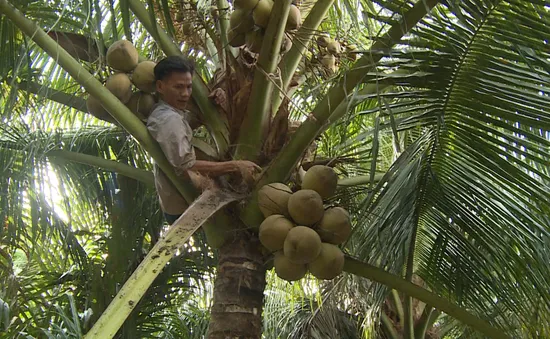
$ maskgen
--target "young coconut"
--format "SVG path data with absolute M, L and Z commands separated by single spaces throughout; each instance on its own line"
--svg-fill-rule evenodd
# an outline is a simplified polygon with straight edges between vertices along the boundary
M 302 189 L 292 194 L 288 200 L 288 212 L 292 218 L 297 224 L 302 225 L 309 226 L 313 225 L 322 219 L 324 212 L 323 202 L 321 196 L 313 190 L 309 189 Z
M 233 47 L 238 47 L 243 46 L 246 42 L 246 38 L 245 34 L 235 32 L 234 30 L 229 30 L 228 35 L 228 40 L 229 44 Z
M 130 79 L 127 74 L 121 73 L 115 73 L 108 78 L 105 85 L 107 89 L 117 97 L 121 102 L 126 103 L 128 102 L 132 94 L 132 83 Z
M 319 254 L 321 250 L 321 239 L 317 233 L 311 228 L 303 226 L 296 226 L 289 231 L 284 242 L 283 250 L 285 255 L 291 262 L 299 264 L 306 264 L 312 262 Z
M 263 186 L 258 192 L 258 204 L 261 212 L 266 218 L 272 215 L 276 214 L 288 216 L 288 200 L 292 194 L 292 190 L 286 185 L 282 183 L 273 183 Z
M 149 117 L 152 109 L 156 102 L 155 97 L 151 94 L 138 91 L 133 93 L 130 99 L 126 105 L 136 116 L 143 120 Z
M 320 165 L 315 165 L 310 168 L 306 173 L 302 181 L 302 189 L 310 189 L 316 191 L 320 195 L 322 199 L 326 199 L 334 195 L 337 188 L 338 179 L 337 175 L 331 167 Z
M 264 220 L 261 224 L 259 228 L 259 239 L 263 246 L 267 248 L 269 251 L 274 252 L 283 249 L 284 243 L 288 233 L 295 225 L 289 220 L 282 215 L 271 215 Z
M 237 33 L 246 33 L 254 29 L 254 20 L 249 10 L 240 9 L 236 9 L 231 13 L 230 20 L 230 28 Z
M 349 214 L 346 210 L 340 207 L 335 207 L 327 210 L 316 229 L 322 240 L 325 242 L 337 245 L 342 243 L 349 238 L 351 231 L 351 222 Z
M 282 41 L 280 53 L 283 54 L 287 52 L 291 49 L 292 45 L 292 41 L 289 37 L 285 36 L 283 42 Z
M 317 45 L 320 47 L 327 47 L 328 45 L 332 40 L 328 36 L 324 35 L 317 37 Z
M 315 276 L 316 278 L 329 280 L 334 278 L 341 274 L 343 270 L 345 258 L 343 252 L 335 245 L 326 243 L 322 243 L 321 247 L 321 251 L 319 255 L 315 260 L 308 264 L 308 268 L 311 274 Z
M 101 105 L 101 102 L 91 95 L 89 95 L 86 101 L 86 105 L 88 112 L 97 118 L 100 119 L 104 120 L 109 114 L 105 108 Z
M 261 30 L 256 30 L 246 33 L 246 45 L 250 52 L 255 53 L 259 53 L 263 42 L 263 38 L 264 36 Z
M 304 264 L 297 264 L 290 261 L 289 258 L 284 255 L 282 251 L 280 251 L 275 254 L 274 259 L 274 265 L 275 271 L 279 278 L 289 281 L 294 281 L 299 280 L 305 276 L 307 272 L 307 266 Z
M 328 69 L 334 71 L 335 69 L 336 59 L 334 55 L 330 54 L 324 54 L 321 59 L 321 63 Z
M 254 9 L 253 12 L 252 17 L 253 15 L 254 23 L 258 26 L 264 28 L 266 28 L 270 17 L 273 5 L 273 1 L 271 0 L 260 0 Z
M 106 55 L 107 64 L 114 69 L 118 71 L 127 72 L 131 72 L 138 64 L 138 59 L 139 55 L 136 49 L 132 43 L 126 40 L 119 40 L 112 44 L 109 48 Z
M 151 93 L 156 91 L 156 86 L 155 81 L 154 70 L 156 63 L 152 61 L 143 61 L 137 65 L 133 72 L 132 77 L 132 81 L 135 86 L 140 90 L 144 92 Z
M 300 28 L 302 19 L 300 11 L 297 6 L 293 5 L 291 5 L 287 21 L 285 28 L 285 30 L 289 31 L 290 30 L 295 30 Z
M 260 0 L 235 0 L 234 3 L 235 8 L 249 11 L 255 8 L 259 1 Z
M 327 44 L 327 49 L 330 54 L 335 55 L 339 54 L 341 49 L 340 46 L 339 42 L 335 41 L 332 41 Z

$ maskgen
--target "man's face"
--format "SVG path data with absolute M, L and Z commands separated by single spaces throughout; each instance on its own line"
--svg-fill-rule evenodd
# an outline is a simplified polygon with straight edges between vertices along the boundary
M 192 91 L 192 74 L 188 72 L 174 72 L 169 75 L 163 80 L 157 80 L 156 85 L 157 91 L 165 102 L 174 107 L 181 110 L 185 109 L 188 101 L 190 100 Z

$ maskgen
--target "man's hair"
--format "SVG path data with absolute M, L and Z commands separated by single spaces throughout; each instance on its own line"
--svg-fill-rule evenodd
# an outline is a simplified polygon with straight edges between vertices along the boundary
M 195 68 L 193 63 L 189 60 L 183 57 L 179 56 L 170 56 L 163 59 L 155 65 L 154 72 L 155 80 L 164 80 L 168 76 L 173 73 L 178 72 L 185 73 L 189 73 L 193 74 Z

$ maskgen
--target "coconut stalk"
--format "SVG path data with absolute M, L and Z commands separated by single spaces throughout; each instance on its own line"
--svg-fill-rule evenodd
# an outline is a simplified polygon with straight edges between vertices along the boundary
M 273 81 L 270 77 L 276 75 L 278 57 L 285 30 L 291 3 L 291 0 L 281 0 L 274 3 L 272 11 L 262 45 L 254 74 L 251 92 L 247 107 L 246 115 L 241 126 L 241 133 L 239 134 L 235 158 L 242 159 L 255 160 L 259 156 L 261 148 L 263 144 L 263 137 L 267 129 L 271 116 L 271 101 L 273 89 Z
M 137 180 L 150 186 L 154 186 L 154 176 L 152 172 L 131 166 L 124 163 L 95 156 L 81 153 L 63 150 L 56 150 L 50 151 L 46 154 L 50 158 L 67 160 L 97 167 L 120 174 L 133 179 Z
M 284 94 L 286 92 L 287 88 L 312 38 L 335 0 L 318 0 L 315 4 L 296 33 L 291 49 L 285 54 L 279 63 L 279 67 L 281 71 L 282 84 L 281 88 Z M 283 95 L 276 88 L 275 92 L 278 94 L 273 98 L 272 109 L 273 113 L 277 111 L 283 99 Z
M 74 95 L 70 94 L 48 87 L 42 85 L 38 83 L 32 82 L 28 82 L 24 81 L 15 85 L 19 87 L 18 88 L 30 93 L 32 93 L 44 98 L 51 100 L 80 111 L 87 112 L 86 104 L 85 100 Z
M 227 152 L 229 145 L 229 136 L 228 123 L 218 111 L 214 104 L 213 104 L 208 97 L 210 91 L 199 74 L 195 73 L 192 84 L 192 97 L 200 109 L 202 114 L 202 118 L 217 146 L 218 154 L 223 155 Z M 178 55 L 183 55 L 179 47 L 157 23 L 152 22 L 147 10 L 139 0 L 128 0 L 130 8 L 148 32 L 153 35 L 158 33 L 158 44 L 167 56 Z
M 389 31 L 372 46 L 371 51 L 365 53 L 363 57 L 355 64 L 327 94 L 317 105 L 313 111 L 301 125 L 291 139 L 278 154 L 266 172 L 260 184 L 281 181 L 288 177 L 301 156 L 307 149 L 313 140 L 329 126 L 329 120 L 332 124 L 335 120 L 331 118 L 334 111 L 363 79 L 375 66 L 384 55 L 373 51 L 389 50 L 437 4 L 440 0 L 424 0 L 418 2 L 405 14 L 400 22 L 391 27 Z
M 392 320 L 383 312 L 381 312 L 380 317 L 381 324 L 383 329 L 384 329 L 386 334 L 389 338 L 390 339 L 399 339 L 400 337 L 397 332 L 397 331 L 394 326 Z
M 229 203 L 237 200 L 241 197 L 233 193 L 219 190 L 205 190 L 195 201 L 178 219 L 161 239 L 155 245 L 126 282 L 101 316 L 84 338 L 89 339 L 105 339 L 114 337 L 128 316 L 137 305 L 150 286 L 168 262 L 187 241 L 197 229 L 207 221 L 209 217 Z
M 346 257 L 344 267 L 344 271 L 377 282 L 415 298 L 443 312 L 491 338 L 500 339 L 510 338 L 509 336 L 501 330 L 494 327 L 487 322 L 470 313 L 463 308 L 435 294 L 396 275 L 387 272 L 370 264 L 364 263 L 350 257 Z

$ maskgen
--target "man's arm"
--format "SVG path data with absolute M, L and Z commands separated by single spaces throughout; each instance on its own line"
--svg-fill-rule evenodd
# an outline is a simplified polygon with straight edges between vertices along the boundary
M 238 161 L 216 162 L 204 161 L 200 160 L 196 160 L 193 166 L 187 169 L 190 171 L 195 171 L 205 176 L 212 177 L 217 177 L 225 174 L 236 173 L 240 173 L 244 178 L 252 177 L 254 173 L 258 173 L 261 169 L 259 166 L 249 161 Z

